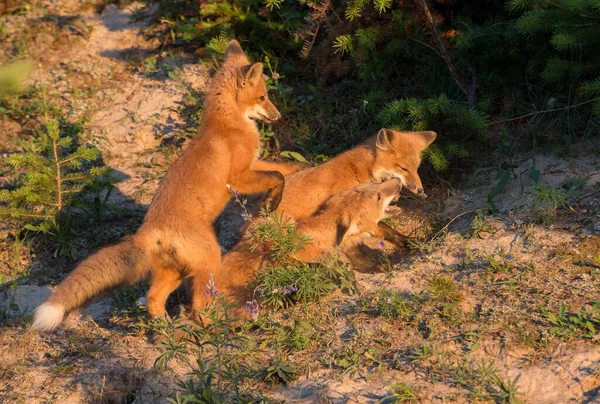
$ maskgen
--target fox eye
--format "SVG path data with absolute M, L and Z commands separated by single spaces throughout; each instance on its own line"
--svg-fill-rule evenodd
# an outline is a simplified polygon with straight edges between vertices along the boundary
M 410 171 L 406 168 L 398 165 L 397 165 L 397 167 L 406 172 Z
M 266 97 L 264 95 L 259 97 L 260 101 L 265 101 Z
M 377 197 L 379 198 L 376 200 L 380 201 L 381 199 L 381 193 L 378 193 Z

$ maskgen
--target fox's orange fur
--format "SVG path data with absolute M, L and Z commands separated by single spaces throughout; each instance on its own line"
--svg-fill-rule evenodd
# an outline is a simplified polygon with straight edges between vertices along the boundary
M 306 262 L 314 262 L 319 260 L 321 256 L 337 246 L 347 248 L 359 242 L 366 236 L 383 238 L 383 234 L 378 226 L 380 220 L 398 213 L 399 209 L 389 205 L 402 189 L 401 180 L 392 179 L 380 184 L 364 184 L 337 194 L 328 199 L 318 210 L 309 216 L 305 216 L 297 222 L 297 232 L 311 237 L 311 243 L 304 246 L 304 250 L 296 253 L 292 258 Z M 260 246 L 252 251 L 250 240 L 243 240 L 224 256 L 222 273 L 216 287 L 236 303 L 239 315 L 243 316 L 241 309 L 247 301 L 252 300 L 252 292 L 248 284 L 269 260 L 267 247 Z
M 225 63 L 214 79 L 205 100 L 203 116 L 198 135 L 189 145 L 162 180 L 140 228 L 132 238 L 114 246 L 103 249 L 86 259 L 56 288 L 51 296 L 36 311 L 32 328 L 40 330 L 52 330 L 61 323 L 64 314 L 82 305 L 99 293 L 118 285 L 130 283 L 150 274 L 150 289 L 147 296 L 147 309 L 152 316 L 163 316 L 167 297 L 186 277 L 192 277 L 194 293 L 192 299 L 194 308 L 202 307 L 204 303 L 203 287 L 212 271 L 216 279 L 220 275 L 221 262 L 220 249 L 211 225 L 230 198 L 230 192 L 227 185 L 241 193 L 254 193 L 268 191 L 266 202 L 273 210 L 279 204 L 284 186 L 283 174 L 272 170 L 278 164 L 262 165 L 255 161 L 260 149 L 260 136 L 254 119 L 273 121 L 279 119 L 280 114 L 268 98 L 262 63 L 250 64 L 237 41 L 231 41 L 227 48 Z M 266 169 L 270 171 L 255 171 L 253 168 Z
M 347 151 L 318 166 L 306 169 L 286 176 L 286 184 L 278 210 L 297 220 L 314 213 L 326 199 L 339 192 L 370 182 L 380 182 L 390 178 L 399 178 L 405 188 L 422 197 L 426 197 L 418 172 L 423 150 L 434 141 L 437 135 L 432 131 L 416 132 L 402 132 L 384 128 L 375 136 L 353 149 Z M 385 224 L 380 222 L 379 226 L 386 239 L 398 245 L 402 245 L 406 238 Z

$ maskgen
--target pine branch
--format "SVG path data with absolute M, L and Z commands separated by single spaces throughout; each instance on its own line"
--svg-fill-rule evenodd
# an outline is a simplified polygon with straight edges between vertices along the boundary
M 430 25 L 434 37 L 439 46 L 441 55 L 447 65 L 453 79 L 461 91 L 469 100 L 469 105 L 474 109 L 476 102 L 472 105 L 473 99 L 472 92 L 465 83 L 465 82 L 459 75 L 455 67 L 449 52 L 440 34 L 436 23 L 427 4 L 426 0 L 418 0 L 419 3 Z
M 583 18 L 598 21 L 600 21 L 600 18 L 595 16 L 590 15 L 577 12 L 562 5 L 552 1 L 548 1 L 548 5 L 549 4 L 557 8 L 572 14 L 572 15 Z
M 317 6 L 313 4 L 314 11 L 310 15 L 306 17 L 307 23 L 305 27 L 296 32 L 297 37 L 305 40 L 302 48 L 301 55 L 306 58 L 310 53 L 313 47 L 322 24 L 327 16 L 327 13 L 330 9 L 332 0 L 328 0 L 324 3 L 322 3 Z

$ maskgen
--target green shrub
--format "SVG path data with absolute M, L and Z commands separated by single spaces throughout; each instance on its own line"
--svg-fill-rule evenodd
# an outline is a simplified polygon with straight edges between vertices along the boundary
M 282 215 L 273 212 L 267 216 L 263 216 L 253 227 L 250 231 L 253 248 L 265 247 L 271 260 L 258 274 L 256 282 L 256 288 L 259 292 L 263 304 L 276 310 L 284 309 L 297 302 L 307 303 L 313 301 L 317 301 L 326 296 L 339 287 L 353 291 L 355 287 L 354 277 L 351 270 L 343 265 L 338 265 L 330 258 L 325 260 L 324 264 L 312 265 L 293 259 L 293 254 L 301 250 L 305 244 L 310 243 L 309 238 L 297 232 L 295 224 L 289 218 L 284 220 Z

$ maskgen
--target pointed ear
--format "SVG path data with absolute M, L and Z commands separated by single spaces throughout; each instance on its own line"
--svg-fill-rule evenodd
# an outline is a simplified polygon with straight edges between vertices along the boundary
M 256 63 L 246 69 L 242 69 L 243 78 L 241 82 L 241 87 L 244 87 L 248 85 L 255 85 L 263 76 L 263 68 L 264 68 L 262 63 Z
M 250 63 L 246 55 L 242 49 L 238 41 L 236 40 L 231 40 L 227 46 L 225 52 L 225 64 L 231 66 L 242 66 L 249 65 Z
M 392 144 L 394 136 L 394 131 L 384 128 L 382 128 L 378 133 L 376 139 L 376 148 L 386 151 L 393 151 L 394 149 Z
M 430 131 L 422 131 L 420 132 L 415 132 L 420 139 L 420 143 L 422 144 L 422 149 L 426 148 L 435 140 L 437 136 L 436 132 Z
M 351 226 L 352 222 L 352 217 L 349 213 L 345 213 L 337 220 L 336 241 L 336 245 L 340 245 L 343 241 L 344 237 Z

